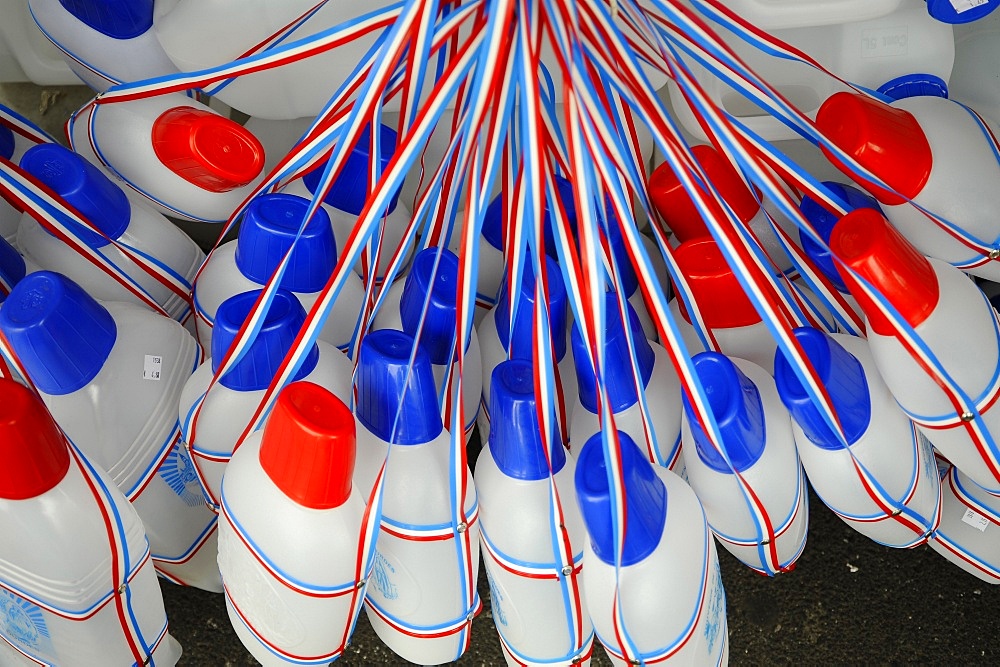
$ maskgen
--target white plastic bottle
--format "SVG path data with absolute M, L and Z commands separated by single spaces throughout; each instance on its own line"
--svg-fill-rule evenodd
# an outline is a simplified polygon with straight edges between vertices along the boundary
M 265 161 L 264 172 L 268 173 L 290 152 L 297 142 L 306 132 L 315 120 L 313 116 L 284 120 L 270 120 L 254 117 L 249 118 L 244 125 L 245 129 L 252 133 L 261 143 L 265 152 Z
M 171 581 L 219 592 L 221 586 L 215 560 L 216 519 L 205 506 L 188 457 L 180 442 L 176 408 L 182 388 L 202 356 L 192 336 L 178 323 L 133 305 L 117 302 L 99 304 L 68 278 L 54 272 L 37 271 L 19 282 L 0 309 L 0 329 L 57 422 L 81 451 L 106 472 L 135 507 L 145 526 L 155 567 Z
M 803 327 L 794 330 L 794 335 L 817 372 L 836 412 L 850 449 L 845 448 L 823 420 L 784 355 L 779 352 L 775 362 L 775 380 L 779 396 L 792 415 L 796 447 L 810 483 L 822 501 L 849 526 L 880 544 L 892 547 L 911 547 L 921 544 L 937 526 L 941 485 L 931 445 L 900 409 L 880 376 L 867 343 L 861 338 L 840 334 L 830 335 L 813 328 Z M 896 514 L 903 506 L 908 510 Z
M 338 254 L 343 252 L 368 198 L 370 151 L 370 125 L 363 132 L 337 178 L 322 202 L 332 222 Z M 405 205 L 400 205 L 398 192 L 393 196 L 381 225 L 381 229 L 373 233 L 376 239 L 381 232 L 380 257 L 376 274 L 379 281 L 383 279 L 394 252 L 400 247 L 405 231 L 411 220 L 410 212 Z M 299 179 L 293 181 L 283 188 L 283 192 L 299 195 L 311 200 L 318 189 L 326 161 Z M 396 151 L 397 137 L 396 131 L 383 123 L 379 128 L 379 158 L 383 173 Z M 353 266 L 358 275 L 363 275 L 362 258 Z M 413 247 L 406 250 L 407 259 Z
M 995 439 L 1000 439 L 1000 411 L 994 402 L 1000 378 L 1000 323 L 985 296 L 966 275 L 941 260 L 924 257 L 880 215 L 869 209 L 859 209 L 843 217 L 832 230 L 831 247 L 836 256 L 882 293 L 901 314 L 964 392 L 981 406 L 985 427 Z M 897 402 L 946 458 L 988 491 L 1000 493 L 1000 478 L 979 451 L 956 408 L 936 382 L 896 338 L 889 321 L 883 318 L 848 275 L 842 276 L 866 314 L 869 344 L 877 367 Z
M 409 335 L 392 329 L 368 333 L 360 348 L 356 381 L 357 457 L 354 484 L 367 499 L 384 460 L 384 494 L 382 498 L 382 518 L 371 581 L 366 594 L 366 613 L 378 637 L 401 658 L 427 666 L 456 660 L 464 651 L 471 620 L 479 606 L 478 596 L 470 609 L 465 601 L 478 576 L 479 544 L 478 501 L 470 470 L 464 469 L 462 506 L 468 523 L 454 529 L 450 481 L 451 436 L 442 425 L 431 364 L 426 352 Z M 457 540 L 463 540 L 470 563 L 459 562 Z
M 202 271 L 194 290 L 194 302 L 198 319 L 198 338 L 204 347 L 209 345 L 216 312 L 223 301 L 239 293 L 262 288 L 274 273 L 284 256 L 291 248 L 309 202 L 301 197 L 285 194 L 267 194 L 258 196 L 246 207 L 237 238 L 218 247 Z M 308 313 L 336 266 L 338 251 L 326 211 L 319 208 L 294 248 L 280 286 L 293 293 Z M 344 285 L 320 334 L 320 339 L 343 350 L 349 346 L 359 319 L 364 300 L 364 287 L 356 276 Z
M 263 177 L 264 154 L 262 146 L 250 132 L 201 103 L 181 93 L 171 93 L 133 101 L 95 106 L 76 119 L 69 137 L 72 149 L 120 180 L 165 215 L 188 220 L 213 223 L 225 222 Z M 93 142 L 88 134 L 88 128 L 92 128 Z
M 1000 12 L 994 12 L 987 18 L 955 27 L 955 60 L 951 78 L 949 82 L 950 98 L 969 105 L 994 119 L 1000 119 L 1000 91 L 995 82 L 996 63 L 1000 60 Z M 995 2 L 991 2 L 992 8 L 999 5 Z
M 35 143 L 17 134 L 6 126 L 0 124 L 0 156 L 13 163 L 18 164 L 24 153 Z M 0 198 L 0 235 L 9 243 L 16 246 L 16 236 L 22 212 L 4 199 Z M 0 105 L 0 108 L 7 108 Z
M 218 309 L 212 335 L 211 354 L 194 372 L 184 386 L 178 404 L 182 435 L 199 473 L 198 477 L 209 506 L 217 509 L 220 503 L 221 483 L 227 464 L 236 449 L 240 435 L 250 422 L 263 394 L 272 381 L 304 321 L 305 312 L 296 297 L 285 289 L 279 289 L 265 316 L 260 330 L 242 358 L 212 388 L 205 398 L 193 434 L 188 423 L 198 401 L 206 392 L 213 376 L 260 294 L 260 290 L 245 292 L 227 299 Z M 306 380 L 326 388 L 343 401 L 350 400 L 352 366 L 346 355 L 324 341 L 318 341 L 291 381 Z
M 280 392 L 263 430 L 253 433 L 234 455 L 224 474 L 219 543 L 219 565 L 225 585 L 227 611 L 235 632 L 249 652 L 264 665 L 327 664 L 340 656 L 354 626 L 364 593 L 356 587 L 358 550 L 362 532 L 366 503 L 351 483 L 356 449 L 354 419 L 348 407 L 326 389 L 308 382 L 293 382 Z
M 42 144 L 27 151 L 21 160 L 21 167 L 59 195 L 111 239 L 119 242 L 190 282 L 205 259 L 205 254 L 184 232 L 158 212 L 136 199 L 130 199 L 120 187 L 86 159 L 57 144 Z M 18 244 L 25 256 L 42 268 L 61 272 L 79 284 L 95 299 L 142 303 L 138 298 L 60 239 L 47 231 L 29 213 L 23 213 L 18 231 Z M 87 245 L 103 254 L 120 267 L 173 317 L 178 318 L 187 308 L 187 302 L 141 268 L 121 250 L 90 229 L 81 229 L 81 238 Z
M 483 383 L 482 404 L 478 420 L 481 442 L 488 442 L 490 431 L 491 384 L 486 379 L 491 379 L 494 369 L 507 359 L 533 359 L 532 334 L 534 325 L 535 275 L 531 262 L 526 262 L 518 302 L 519 306 L 512 327 L 510 320 L 511 301 L 505 282 L 501 286 L 496 305 L 489 310 L 477 329 L 482 357 Z M 549 288 L 546 296 L 553 351 L 556 357 L 559 386 L 562 392 L 562 406 L 568 416 L 576 400 L 575 375 L 571 348 L 567 343 L 567 296 L 560 270 L 554 259 L 546 256 L 546 274 Z
M 996 534 L 1000 527 L 1000 499 L 984 490 L 956 467 L 951 465 L 942 480 L 942 503 L 940 524 L 928 544 L 932 549 L 963 570 L 989 584 L 1000 584 L 1000 545 Z
M 652 440 L 647 439 L 632 363 L 632 354 L 619 310 L 618 294 L 607 291 L 605 300 L 606 322 L 606 343 L 603 373 L 606 389 L 617 429 L 626 433 L 642 448 L 649 460 L 682 474 L 683 468 L 681 457 L 681 389 L 679 379 L 666 351 L 661 345 L 646 340 L 636 315 L 630 304 L 626 303 L 628 323 L 635 348 L 641 386 L 647 402 Z M 575 325 L 571 334 L 578 389 L 577 402 L 573 408 L 569 431 L 572 452 L 578 454 L 583 444 L 600 431 L 598 414 L 599 402 L 595 377 L 589 350 L 578 329 Z
M 0 487 L 0 596 L 0 644 L 6 642 L 26 658 L 20 664 L 77 665 L 81 667 L 139 664 L 176 665 L 182 647 L 167 633 L 167 621 L 159 586 L 148 553 L 142 521 L 108 476 L 69 446 L 42 403 L 27 389 L 7 379 L 0 379 Z
M 600 434 L 595 436 L 583 446 L 575 472 L 575 487 L 589 537 L 584 553 L 583 575 L 588 609 L 598 638 L 614 665 L 623 667 L 634 660 L 655 664 L 727 665 L 729 648 L 725 597 L 715 544 L 707 525 L 703 509 L 691 488 L 672 472 L 650 463 L 628 435 L 619 431 L 625 509 L 628 521 L 619 568 L 616 568 L 616 545 L 607 467 Z M 627 633 L 628 656 L 617 639 Z M 620 606 L 621 625 L 615 617 L 616 597 Z
M 68 66 L 85 83 L 98 92 L 103 92 L 116 83 L 136 81 L 173 73 L 177 70 L 160 45 L 153 31 L 154 0 L 29 0 L 28 4 L 33 18 L 42 32 L 61 51 Z
M 898 230 L 921 252 L 960 267 L 983 257 L 944 230 L 903 197 L 944 219 L 961 230 L 991 244 L 997 235 L 994 216 L 1000 197 L 995 185 L 1000 177 L 1000 161 L 988 136 L 967 109 L 952 101 L 934 97 L 913 97 L 887 104 L 858 94 L 845 92 L 834 95 L 825 101 L 817 117 L 817 125 L 829 139 L 897 191 L 899 196 L 872 186 L 863 185 L 881 202 L 884 213 Z M 965 269 L 968 273 L 994 281 L 1000 280 L 1000 262 L 987 261 L 980 266 Z M 1000 127 L 989 119 L 983 118 L 994 135 L 1000 136 Z
M 779 399 L 773 378 L 755 363 L 712 352 L 702 352 L 693 357 L 695 370 L 708 396 L 708 405 L 720 429 L 722 442 L 715 443 L 698 423 L 690 403 L 685 395 L 682 434 L 687 480 L 703 505 L 711 528 L 724 547 L 738 559 L 757 572 L 771 576 L 792 570 L 805 545 L 808 527 L 808 495 L 803 471 L 796 451 L 790 415 Z M 773 540 L 759 523 L 758 515 L 764 515 L 774 535 Z
M 492 373 L 494 428 L 476 463 L 475 482 L 481 505 L 481 539 L 491 594 L 491 610 L 509 666 L 556 662 L 589 664 L 593 633 L 580 576 L 586 534 L 573 483 L 576 461 L 563 447 L 557 428 L 550 434 L 551 450 L 546 458 L 537 411 L 533 368 L 531 362 L 519 359 L 502 362 Z M 554 546 L 563 536 L 553 534 L 553 514 L 550 472 L 559 496 L 560 519 L 568 539 L 573 562 L 564 565 Z M 576 600 L 580 600 L 582 609 L 575 609 Z
M 456 326 L 456 290 L 458 286 L 458 258 L 448 249 L 427 248 L 416 255 L 409 273 L 404 280 L 399 280 L 389 287 L 389 291 L 374 321 L 373 330 L 384 329 L 401 330 L 417 339 L 420 347 L 426 350 L 431 361 L 439 396 L 443 396 L 446 386 L 452 388 L 445 400 L 451 405 L 458 380 L 458 362 L 455 350 Z M 463 351 L 464 372 L 462 394 L 463 411 L 465 419 L 464 430 L 466 441 L 470 439 L 477 420 L 483 388 L 482 360 L 477 332 L 473 328 L 468 342 Z M 422 329 L 418 330 L 423 315 Z M 423 309 L 427 300 L 426 315 Z

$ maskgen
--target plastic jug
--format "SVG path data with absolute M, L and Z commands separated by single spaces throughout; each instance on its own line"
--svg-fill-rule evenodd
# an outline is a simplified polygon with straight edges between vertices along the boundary
M 730 359 L 716 352 L 702 352 L 693 357 L 695 371 L 708 395 L 708 405 L 720 428 L 722 441 L 715 444 L 698 423 L 688 398 L 684 396 L 683 449 L 688 481 L 702 503 L 712 530 L 725 548 L 748 567 L 768 576 L 792 570 L 805 545 L 808 527 L 808 497 L 804 474 L 796 451 L 790 416 L 780 400 L 772 377 L 757 365 L 742 359 Z M 758 525 L 757 512 L 767 516 L 774 535 L 773 543 L 758 540 L 764 527 Z
M 496 305 L 489 310 L 477 329 L 480 343 L 484 379 L 491 379 L 495 368 L 508 358 L 529 360 L 533 359 L 532 340 L 534 323 L 535 277 L 532 264 L 526 261 L 518 303 L 518 310 L 512 328 L 510 321 L 511 303 L 505 281 L 501 286 Z M 575 371 L 571 347 L 567 345 L 567 295 L 559 267 L 552 258 L 546 256 L 546 274 L 549 288 L 546 297 L 549 321 L 552 333 L 552 347 L 556 358 L 558 377 L 558 387 L 562 393 L 562 405 L 565 410 L 570 410 L 576 401 Z M 484 442 L 488 441 L 490 432 L 491 383 L 484 380 L 481 408 L 478 420 L 480 438 Z
M 994 12 L 987 18 L 955 27 L 955 61 L 949 85 L 952 99 L 969 105 L 995 120 L 1000 119 L 1000 88 L 997 84 L 996 75 L 997 69 L 1000 65 L 1000 12 Z
M 205 393 L 214 374 L 258 298 L 260 290 L 245 292 L 227 299 L 218 309 L 212 336 L 211 355 L 197 369 L 184 386 L 178 403 L 182 435 L 198 471 L 198 478 L 209 505 L 217 509 L 220 501 L 221 483 L 226 466 L 235 451 L 240 435 L 250 422 L 263 394 L 272 381 L 304 321 L 305 312 L 294 294 L 279 288 L 264 318 L 260 331 L 239 362 L 216 383 L 203 402 L 195 434 L 190 433 L 188 421 L 199 399 Z M 323 341 L 318 341 L 291 381 L 306 380 L 326 388 L 343 401 L 350 400 L 352 365 L 343 353 Z
M 113 181 L 83 157 L 57 144 L 42 144 L 27 151 L 21 160 L 21 167 L 51 189 L 102 231 L 109 238 L 117 241 L 190 282 L 205 259 L 205 254 L 189 237 L 160 213 L 136 198 L 131 198 Z M 28 212 L 21 215 L 17 244 L 28 259 L 43 268 L 58 271 L 70 277 L 96 299 L 122 301 L 143 305 L 137 297 L 59 238 L 45 229 Z M 179 318 L 187 308 L 187 302 L 141 268 L 121 250 L 98 234 L 88 229 L 81 229 L 81 239 L 90 247 L 102 253 L 149 293 L 172 317 Z
M 573 662 L 590 656 L 593 633 L 589 617 L 574 608 L 570 591 L 583 598 L 582 579 L 580 575 L 586 532 L 577 502 L 573 478 L 576 467 L 575 459 L 564 450 L 557 428 L 550 434 L 551 450 L 547 461 L 537 412 L 533 368 L 529 361 L 519 359 L 502 362 L 492 373 L 492 409 L 495 426 L 476 463 L 475 482 L 480 501 L 481 539 L 491 594 L 491 609 L 509 667 L 532 663 Z M 552 534 L 553 502 L 549 483 L 550 469 L 558 493 L 560 520 L 567 534 L 573 562 L 564 566 L 553 546 L 563 538 Z
M 340 656 L 355 621 L 363 591 L 356 591 L 356 568 L 366 503 L 351 483 L 356 448 L 353 417 L 347 406 L 326 389 L 308 382 L 295 382 L 282 389 L 263 429 L 252 434 L 233 456 L 224 475 L 218 562 L 226 588 L 226 604 L 232 626 L 245 647 L 262 665 L 325 664 Z
M 19 163 L 24 152 L 36 144 L 14 132 L 6 126 L 0 124 L 0 157 L 10 161 L 15 164 Z M 0 198 L 0 235 L 9 243 L 16 246 L 17 229 L 21 218 L 22 212 L 4 199 Z
M 825 423 L 783 354 L 778 353 L 775 363 L 775 379 L 779 396 L 792 415 L 796 447 L 812 487 L 823 502 L 852 528 L 881 544 L 893 547 L 911 547 L 923 542 L 937 524 L 941 485 L 931 445 L 900 409 L 880 376 L 867 343 L 861 338 L 840 334 L 827 334 L 814 328 L 802 327 L 794 330 L 794 334 L 817 372 L 836 411 L 850 448 L 846 449 Z M 887 514 L 885 502 L 875 499 L 873 489 L 877 489 L 890 499 L 909 509 L 905 516 L 895 514 L 896 504 Z
M 583 576 L 588 608 L 598 640 L 603 644 L 613 665 L 624 666 L 635 660 L 650 664 L 727 665 L 729 648 L 725 597 L 715 545 L 707 526 L 703 509 L 691 488 L 672 472 L 651 464 L 628 435 L 619 431 L 625 512 L 628 518 L 620 567 L 616 568 L 616 546 L 606 460 L 600 435 L 596 435 L 583 446 L 575 472 L 575 484 L 589 539 L 584 551 Z M 626 632 L 634 653 L 625 656 L 618 638 Z M 615 620 L 616 597 L 623 624 Z
M 0 329 L 54 417 L 75 445 L 110 477 L 133 505 L 144 523 L 155 566 L 167 579 L 213 591 L 221 590 L 215 559 L 216 519 L 205 507 L 188 456 L 180 443 L 176 409 L 181 390 L 202 356 L 193 338 L 179 323 L 130 304 L 111 302 L 101 305 L 62 274 L 39 270 L 19 282 L 0 309 Z
M 479 561 L 478 501 L 470 470 L 465 469 L 463 508 L 469 521 L 460 532 L 453 529 L 450 484 L 450 435 L 442 425 L 430 357 L 407 333 L 382 329 L 366 335 L 360 348 L 356 381 L 357 459 L 354 482 L 363 496 L 368 497 L 385 460 L 382 518 L 371 584 L 366 593 L 366 613 L 378 637 L 401 658 L 428 666 L 456 660 L 466 649 L 465 633 L 479 605 L 477 597 L 474 609 L 466 608 L 463 589 L 477 580 Z M 471 578 L 466 581 L 466 565 L 457 558 L 456 539 L 465 540 L 471 563 Z
M 842 79 L 897 99 L 914 95 L 947 95 L 947 86 L 955 56 L 952 27 L 930 17 L 924 0 L 890 0 L 886 2 L 809 2 L 801 0 L 777 3 L 760 0 L 750 0 L 738 4 L 753 6 L 750 14 L 734 6 L 730 7 L 754 23 L 754 17 L 763 19 L 758 25 L 777 38 L 807 54 Z M 718 34 L 752 70 L 768 82 L 788 101 L 808 116 L 814 117 L 823 100 L 846 87 L 805 64 L 769 55 L 722 27 L 717 27 Z M 703 85 L 711 99 L 754 132 L 769 141 L 797 139 L 799 135 L 777 118 L 773 117 L 690 58 L 686 58 L 696 79 Z M 675 86 L 669 90 L 676 101 L 674 107 L 687 130 L 702 140 L 708 140 L 705 132 Z
M 632 306 L 625 302 L 640 375 L 639 383 L 648 402 L 650 442 L 647 438 L 632 363 L 632 354 L 619 310 L 618 294 L 607 292 L 605 301 L 606 317 L 606 338 L 604 376 L 605 386 L 617 429 L 624 432 L 642 447 L 650 461 L 679 472 L 683 470 L 680 454 L 681 394 L 680 382 L 666 350 L 658 344 L 646 340 Z M 579 395 L 572 412 L 569 434 L 572 452 L 578 453 L 581 446 L 600 430 L 598 415 L 599 401 L 594 369 L 591 363 L 589 350 L 578 328 L 574 326 L 571 336 Z
M 268 173 L 290 152 L 297 142 L 307 131 L 315 119 L 311 116 L 307 117 L 284 120 L 270 120 L 254 117 L 249 118 L 244 125 L 245 129 L 253 134 L 262 144 L 265 154 L 264 172 Z
M 22 664 L 70 664 L 88 667 L 141 663 L 174 666 L 182 653 L 179 645 L 167 632 L 167 621 L 159 586 L 148 553 L 142 521 L 108 475 L 69 446 L 42 403 L 27 389 L 7 379 L 0 379 L 0 457 L 4 462 L 0 476 L 0 562 L 0 644 L 7 642 L 26 658 Z M 125 613 L 130 621 L 122 625 Z
M 406 278 L 391 285 L 373 324 L 373 330 L 384 329 L 400 330 L 417 339 L 420 347 L 426 350 L 431 361 L 439 396 L 449 392 L 445 400 L 451 407 L 458 380 L 458 362 L 456 350 L 456 292 L 458 285 L 458 259 L 451 251 L 428 248 L 416 254 L 410 271 Z M 463 351 L 462 405 L 465 420 L 464 433 L 467 442 L 471 437 L 478 415 L 483 388 L 482 362 L 477 332 L 473 329 Z
M 989 584 L 1000 584 L 1000 546 L 995 538 L 1000 525 L 1000 499 L 986 492 L 957 468 L 952 465 L 942 480 L 942 504 L 940 525 L 928 543 L 932 549 L 963 570 Z
M 173 73 L 177 70 L 160 45 L 153 31 L 154 0 L 29 0 L 28 5 L 34 20 L 43 33 L 60 51 L 70 69 L 85 83 L 98 92 L 103 92 L 116 83 L 136 81 Z
M 1000 201 L 995 185 L 1000 176 L 1000 161 L 987 134 L 967 109 L 952 101 L 933 97 L 919 97 L 900 100 L 890 105 L 852 93 L 839 93 L 825 101 L 817 118 L 817 125 L 829 138 L 899 193 L 921 207 L 940 216 L 963 231 L 992 245 L 997 237 L 994 212 Z M 883 211 L 897 229 L 922 253 L 961 267 L 981 257 L 974 250 L 942 229 L 923 212 L 899 197 L 871 186 L 866 186 L 882 204 Z M 964 268 L 969 273 L 995 281 L 1000 280 L 1000 262 L 987 261 L 980 266 Z M 984 119 L 993 135 L 1000 135 L 1000 127 Z
M 194 302 L 198 318 L 198 337 L 203 346 L 209 346 L 216 313 L 221 303 L 239 293 L 261 288 L 269 280 L 292 245 L 309 203 L 303 198 L 286 194 L 259 195 L 246 208 L 237 238 L 218 247 L 202 271 L 194 290 Z M 305 310 L 309 311 L 332 273 L 337 261 L 337 251 L 332 229 L 326 212 L 321 207 L 309 223 L 295 247 L 280 286 L 293 293 Z M 343 350 L 348 347 L 355 331 L 364 301 L 364 288 L 359 278 L 355 276 L 342 288 L 320 333 L 320 339 Z
M 834 228 L 830 248 L 846 264 L 879 290 L 896 308 L 962 389 L 982 407 L 984 424 L 994 438 L 1000 437 L 1000 411 L 991 400 L 997 391 L 1000 363 L 1000 325 L 988 300 L 969 278 L 943 261 L 924 257 L 880 215 L 870 209 L 859 209 L 843 217 Z M 950 399 L 894 335 L 890 323 L 881 316 L 848 275 L 843 278 L 867 316 L 868 340 L 877 368 L 899 404 L 942 454 L 988 491 L 1000 492 L 1000 481 L 981 454 Z
M 123 103 L 94 106 L 76 118 L 69 135 L 71 147 L 107 173 L 123 181 L 125 185 L 166 215 L 187 220 L 215 223 L 225 222 L 233 212 L 250 194 L 263 175 L 264 151 L 256 138 L 241 126 L 182 93 L 171 93 Z
M 344 165 L 343 169 L 324 199 L 323 204 L 332 222 L 338 255 L 343 252 L 368 198 L 370 151 L 370 128 L 366 128 Z M 412 217 L 406 206 L 400 206 L 397 192 L 393 197 L 376 235 L 381 232 L 380 255 L 376 274 L 380 282 L 383 278 L 393 255 L 399 246 Z M 283 188 L 283 192 L 312 199 L 319 186 L 326 162 L 315 168 L 300 179 L 293 181 Z M 384 173 L 396 149 L 397 136 L 393 129 L 384 124 L 379 126 L 379 159 Z M 353 267 L 358 274 L 362 275 L 362 258 Z M 406 249 L 407 259 L 413 247 Z

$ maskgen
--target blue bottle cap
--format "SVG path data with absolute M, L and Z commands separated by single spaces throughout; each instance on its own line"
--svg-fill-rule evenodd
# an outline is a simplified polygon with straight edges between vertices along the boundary
M 258 196 L 247 206 L 239 231 L 235 259 L 237 267 L 246 278 L 262 285 L 268 281 L 295 240 L 295 235 L 309 207 L 309 201 L 302 197 L 281 193 Z M 337 249 L 329 216 L 321 206 L 304 230 L 291 255 L 289 263 L 281 282 L 281 287 L 296 292 L 309 293 L 321 290 L 332 273 L 337 260 Z
M 337 209 L 356 216 L 362 212 L 368 196 L 370 133 L 370 125 L 363 130 L 351 154 L 345 162 L 341 172 L 324 199 L 325 203 Z M 384 124 L 379 128 L 379 157 L 383 174 L 396 150 L 397 132 Z M 310 193 L 315 194 L 327 162 L 323 162 L 303 177 L 303 183 Z M 387 213 L 392 213 L 396 206 L 398 198 L 398 191 L 391 199 Z
M 504 349 L 508 350 L 511 358 L 532 359 L 533 312 L 535 293 L 535 274 L 530 260 L 525 262 L 519 298 L 519 305 L 513 327 L 513 336 L 510 325 L 510 309 L 511 305 L 506 280 L 502 281 L 494 314 L 498 337 Z M 547 297 L 549 321 L 552 332 L 553 347 L 558 362 L 565 356 L 566 348 L 567 295 L 559 266 L 552 257 L 546 257 L 546 273 L 548 281 L 548 292 Z
M 419 346 L 427 352 L 432 363 L 439 365 L 450 364 L 453 358 L 453 350 L 456 334 L 456 292 L 458 284 L 458 258 L 451 250 L 433 247 L 425 249 L 415 255 L 411 269 L 405 280 L 399 304 L 402 330 L 416 339 L 425 301 L 428 300 L 427 307 L 418 341 Z
M 153 18 L 154 0 L 59 0 L 62 6 L 81 21 L 97 31 L 116 39 L 128 39 L 136 37 L 144 33 L 152 26 Z
M 635 292 L 638 287 L 638 279 L 628 254 L 624 238 L 617 218 L 609 207 L 608 212 L 608 221 L 606 229 L 609 245 L 620 274 L 621 292 L 629 299 Z
M 115 344 L 117 333 L 115 321 L 109 312 L 74 282 L 61 274 L 49 271 L 38 271 L 24 278 L 14 287 L 0 311 L 0 327 L 31 380 L 41 392 L 51 395 L 69 394 L 84 387 L 98 374 Z
M 757 388 L 727 356 L 713 352 L 702 352 L 692 358 L 696 372 L 708 396 L 709 406 L 720 428 L 722 440 L 719 446 L 724 449 L 737 473 L 742 472 L 752 466 L 760 458 L 765 446 L 765 416 L 762 402 Z M 717 472 L 726 473 L 733 472 L 720 451 L 716 448 L 698 423 L 689 399 L 685 393 L 683 402 L 698 454 L 703 463 Z
M 128 228 L 131 215 L 131 206 L 124 192 L 102 172 L 83 157 L 58 144 L 39 144 L 25 152 L 20 161 L 20 166 L 47 186 L 112 239 L 118 239 Z M 109 244 L 104 238 L 88 228 L 80 227 L 78 235 L 84 243 L 95 250 Z
M 482 235 L 493 248 L 503 251 L 502 208 L 503 204 L 502 195 L 498 195 L 490 203 L 485 213 L 482 231 Z M 571 228 L 575 231 L 576 227 L 576 210 L 572 183 L 563 177 L 555 176 L 554 180 L 558 197 L 566 211 Z M 556 249 L 553 226 L 553 219 L 550 207 L 546 206 L 543 215 L 543 230 L 546 253 L 555 259 L 557 253 Z
M 830 251 L 822 247 L 800 230 L 800 241 L 805 252 L 839 291 L 847 293 L 848 289 L 840 275 Z M 828 246 L 833 228 L 840 217 L 832 213 L 808 196 L 804 196 L 800 205 L 800 211 L 814 226 Z M 875 199 L 856 187 L 827 180 L 824 185 L 846 203 L 849 211 L 864 208 L 869 208 L 881 212 L 881 208 Z
M 944 23 L 955 24 L 968 23 L 981 19 L 995 10 L 1000 4 L 1000 0 L 988 0 L 984 3 L 973 8 L 961 9 L 956 8 L 954 0 L 927 0 L 928 13 L 935 19 Z
M 794 335 L 812 364 L 825 388 L 838 417 L 849 445 L 854 444 L 867 430 L 871 417 L 871 405 L 870 392 L 863 367 L 859 361 L 828 334 L 811 327 L 801 327 L 793 330 Z M 839 450 L 843 446 L 823 419 L 820 412 L 809 397 L 784 354 L 780 350 L 776 352 L 774 374 L 779 397 L 811 442 L 824 449 Z
M 640 562 L 656 549 L 664 532 L 667 508 L 666 487 L 656 474 L 652 465 L 629 436 L 619 430 L 622 469 L 624 481 L 626 526 L 621 565 L 626 566 Z M 605 563 L 614 564 L 616 550 L 607 467 L 603 449 L 601 433 L 597 433 L 589 439 L 582 449 L 576 465 L 575 479 L 578 501 L 594 552 Z
M 9 160 L 12 156 L 15 148 L 15 141 L 13 133 L 7 126 L 0 125 L 0 157 L 2 157 Z
M 629 345 L 619 311 L 618 296 L 615 292 L 606 292 L 606 312 L 605 385 L 612 411 L 619 412 L 635 404 L 638 399 L 636 392 Z M 571 336 L 581 404 L 590 412 L 596 413 L 598 402 L 595 375 L 590 359 L 590 353 L 575 323 Z M 651 377 L 655 361 L 653 348 L 645 337 L 641 324 L 631 304 L 625 301 L 632 336 L 636 346 L 636 355 L 640 372 L 641 384 L 645 388 Z
M 225 386 L 236 391 L 251 391 L 264 389 L 269 386 L 304 322 L 306 314 L 296 297 L 285 289 L 278 289 L 257 335 L 242 358 L 219 381 Z M 251 312 L 261 290 L 254 290 L 236 295 L 223 302 L 218 309 L 211 338 L 212 370 L 216 372 L 222 359 L 237 335 L 244 322 Z M 302 379 L 314 369 L 319 359 L 319 349 L 315 344 L 291 382 Z
M 26 268 L 24 260 L 20 254 L 4 239 L 0 236 L 0 277 L 6 286 L 12 288 L 22 280 L 26 274 Z M 0 293 L 0 304 L 6 299 L 6 296 Z
M 940 77 L 927 73 L 914 73 L 900 76 L 890 80 L 877 88 L 878 92 L 893 100 L 899 100 L 911 97 L 930 96 L 948 98 L 948 83 Z
M 443 430 L 435 382 L 430 360 L 425 351 L 418 347 L 411 367 L 410 359 L 415 339 L 401 331 L 383 329 L 366 334 L 361 345 L 356 376 L 356 416 L 369 432 L 386 442 L 401 445 L 419 445 L 435 439 Z
M 499 364 L 492 373 L 490 405 L 491 427 L 489 438 L 490 452 L 498 468 L 507 476 L 517 479 L 533 481 L 548 478 L 550 465 L 546 461 L 537 410 L 533 367 L 530 362 L 523 360 L 508 360 Z M 553 423 L 550 457 L 552 473 L 557 473 L 564 467 L 566 460 L 565 451 L 558 430 Z

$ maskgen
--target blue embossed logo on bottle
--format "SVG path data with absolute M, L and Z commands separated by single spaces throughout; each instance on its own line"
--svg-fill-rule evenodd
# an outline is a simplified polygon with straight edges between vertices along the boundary
M 391 577 L 395 573 L 395 569 L 381 553 L 376 550 L 373 571 L 374 584 L 376 589 L 385 600 L 396 600 L 399 596 L 398 590 Z
M 503 607 L 504 596 L 500 592 L 498 587 L 488 569 L 486 571 L 488 584 L 489 584 L 491 604 L 490 608 L 495 622 L 503 626 L 508 626 L 508 622 Z
M 204 503 L 204 499 L 194 466 L 185 448 L 180 443 L 175 443 L 159 470 L 159 474 L 171 489 L 189 506 L 196 506 Z
M 707 618 L 704 632 L 708 646 L 708 650 L 711 655 L 720 634 L 724 629 L 726 621 L 726 602 L 719 564 L 715 562 L 713 566 L 713 572 L 707 593 L 709 597 Z
M 19 648 L 33 652 L 52 653 L 52 648 L 49 632 L 45 622 L 43 611 L 37 606 L 0 588 L 0 633 L 12 643 Z

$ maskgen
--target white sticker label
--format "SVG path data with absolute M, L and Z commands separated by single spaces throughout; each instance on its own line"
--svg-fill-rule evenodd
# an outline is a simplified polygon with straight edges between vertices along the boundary
M 990 522 L 989 519 L 970 508 L 966 510 L 966 511 L 962 519 L 963 522 L 984 533 Z
M 863 30 L 861 38 L 861 57 L 865 58 L 906 56 L 908 52 L 908 29 L 906 25 L 896 27 L 882 27 Z
M 949 0 L 955 11 L 960 14 L 984 5 L 988 4 L 989 0 Z
M 158 381 L 161 379 L 162 356 L 145 355 L 144 359 L 143 374 L 143 379 Z

